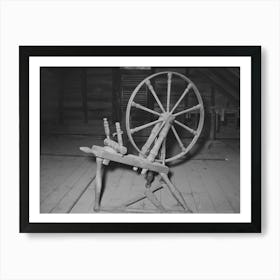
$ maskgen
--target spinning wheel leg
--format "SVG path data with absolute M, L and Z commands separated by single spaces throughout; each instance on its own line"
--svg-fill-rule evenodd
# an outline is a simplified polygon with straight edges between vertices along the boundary
M 177 200 L 186 211 L 191 213 L 192 212 L 190 208 L 188 206 L 181 193 L 172 183 L 168 177 L 167 174 L 163 173 L 160 173 L 160 175 L 166 184 L 174 198 Z
M 165 210 L 161 203 L 157 198 L 151 189 L 151 185 L 154 179 L 154 173 L 150 171 L 149 170 L 146 176 L 146 180 L 147 180 L 145 187 L 146 187 L 145 194 L 145 195 L 153 205 L 157 207 L 161 212 L 165 212 Z
M 161 212 L 165 212 L 166 211 L 165 209 L 155 195 L 148 187 L 145 191 L 145 195 L 152 204 L 158 208 Z
M 95 186 L 95 196 L 94 211 L 99 211 L 100 209 L 100 196 L 102 187 L 102 183 L 103 167 L 103 159 L 97 157 L 96 159 L 97 167 L 96 171 Z

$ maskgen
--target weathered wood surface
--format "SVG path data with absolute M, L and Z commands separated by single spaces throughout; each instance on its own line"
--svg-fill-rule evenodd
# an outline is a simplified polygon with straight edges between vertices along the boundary
M 203 161 L 191 161 L 186 165 L 180 165 L 172 169 L 173 174 L 172 179 L 177 188 L 179 189 L 188 205 L 193 213 L 239 213 L 239 180 L 236 175 L 234 182 L 228 182 L 225 178 L 230 171 L 224 163 L 219 163 L 228 171 L 223 174 L 216 168 L 214 163 Z M 103 196 L 101 202 L 101 207 L 106 212 L 110 209 L 116 207 L 115 212 L 122 212 L 119 206 L 124 205 L 128 200 L 139 196 L 143 196 L 145 189 L 144 185 L 145 181 L 142 176 L 128 169 L 123 169 L 118 167 L 113 170 L 108 170 L 106 174 L 106 182 Z M 182 208 L 166 188 L 162 188 L 155 193 L 158 199 L 167 211 L 182 213 Z M 123 212 L 129 212 L 130 208 L 132 212 L 139 211 L 156 212 L 156 209 L 148 199 L 144 198 L 132 204 Z M 88 209 L 89 207 L 78 205 L 81 204 L 89 204 L 88 198 L 89 192 L 76 204 L 82 209 Z M 205 168 L 209 169 L 209 173 L 199 173 Z M 152 186 L 157 186 L 158 180 L 156 179 Z M 92 206 L 94 197 L 92 197 L 90 204 Z M 93 196 L 94 189 L 90 192 Z
M 164 121 L 164 126 L 160 132 L 159 136 L 152 149 L 148 157 L 149 160 L 153 161 L 157 155 L 160 147 L 162 143 L 167 137 L 168 132 L 173 121 L 187 131 L 192 134 L 193 140 L 190 142 L 188 147 L 177 154 L 167 158 L 162 157 L 157 161 L 164 162 L 172 162 L 179 159 L 189 152 L 198 140 L 199 136 L 202 131 L 204 120 L 204 108 L 202 98 L 196 86 L 185 76 L 179 73 L 168 71 L 164 71 L 149 76 L 142 81 L 135 89 L 131 95 L 127 105 L 126 116 L 126 128 L 128 137 L 131 143 L 138 152 L 140 152 L 141 147 L 137 145 L 133 136 L 134 133 L 146 129 L 152 125 L 154 125 L 161 121 Z M 132 125 L 133 124 L 133 115 L 135 120 L 135 114 L 130 110 L 134 107 L 143 110 L 144 108 L 140 103 L 140 105 L 134 102 L 139 91 L 144 84 L 148 87 L 149 91 L 153 96 L 163 115 L 156 120 L 151 122 L 146 122 L 146 123 L 136 127 Z M 179 79 L 183 80 L 187 85 L 184 89 L 183 93 L 177 99 L 175 105 L 172 105 L 170 110 L 170 98 L 171 76 L 176 76 L 176 81 Z M 151 85 L 151 80 L 161 77 L 162 80 L 162 75 L 167 82 L 167 91 L 165 92 L 164 99 L 166 102 L 165 108 L 162 104 L 160 98 L 162 94 L 156 93 L 152 84 Z M 175 119 L 175 117 L 182 116 L 197 110 L 195 128 L 192 128 Z M 186 96 L 191 90 L 194 96 L 195 96 L 196 102 L 192 107 L 188 108 L 179 109 L 180 105 Z M 152 129 L 150 137 L 154 132 Z M 145 111 L 150 111 L 146 107 Z M 162 156 L 167 154 L 162 152 Z M 177 112 L 176 113 L 177 109 L 181 111 Z M 175 135 L 179 138 L 178 134 Z M 143 169 L 143 173 L 145 173 Z
M 187 204 L 194 213 L 238 213 L 240 209 L 240 193 L 239 184 L 240 180 L 239 159 L 239 142 L 229 141 L 224 143 L 215 141 L 210 149 L 202 149 L 195 158 L 171 167 L 170 178 L 182 194 Z M 41 211 L 55 213 L 93 213 L 95 194 L 95 186 L 93 178 L 95 174 L 95 158 L 75 156 L 71 156 L 72 151 L 82 143 L 90 143 L 88 138 L 79 137 L 74 139 L 70 138 L 56 139 L 52 145 L 43 145 L 42 150 L 46 153 L 59 155 L 42 155 L 41 159 L 40 186 Z M 101 208 L 104 207 L 105 211 L 121 205 L 138 197 L 142 198 L 128 207 L 124 212 L 160 212 L 147 198 L 143 198 L 145 190 L 145 181 L 144 177 L 133 171 L 131 167 L 110 162 L 109 168 L 105 167 L 104 182 L 105 187 L 101 197 Z M 172 196 L 167 188 L 162 188 L 154 193 L 167 211 L 182 213 L 182 208 Z M 156 177 L 151 187 L 160 187 L 159 177 Z M 68 154 L 68 156 L 60 156 L 59 153 Z M 123 212 L 119 209 L 114 212 Z
M 102 158 L 96 158 L 96 164 L 97 164 L 96 168 L 95 185 L 95 196 L 94 211 L 98 211 L 100 208 L 100 203 L 102 187 L 103 175 L 104 171 L 103 160 Z
M 125 155 L 115 154 L 111 152 L 106 151 L 103 147 L 96 146 L 92 146 L 92 148 L 82 147 L 80 149 L 85 152 L 101 158 L 110 160 L 135 167 L 150 169 L 148 170 L 164 173 L 168 173 L 169 168 L 165 166 L 154 162 L 149 162 L 148 160 L 132 155 Z
M 77 182 L 62 198 L 59 202 L 51 211 L 53 213 L 70 213 L 83 194 L 91 184 L 94 184 L 95 174 L 95 164 L 92 164 Z
M 42 128 L 48 132 L 63 133 L 84 133 L 91 134 L 94 130 L 90 124 L 95 121 L 99 121 L 103 117 L 107 117 L 116 121 L 121 121 L 121 112 L 126 108 L 128 99 L 135 87 L 152 72 L 167 71 L 163 68 L 153 68 L 147 71 L 142 70 L 132 71 L 131 69 L 125 73 L 115 68 L 64 68 L 64 69 L 47 67 L 41 69 L 41 101 L 42 121 L 47 124 Z M 216 85 L 216 106 L 231 107 L 237 108 L 240 104 L 233 105 L 237 102 L 232 102 L 232 95 L 229 99 L 222 84 L 225 84 L 227 89 L 229 87 L 235 99 L 239 100 L 239 68 L 188 68 L 187 72 L 177 68 L 169 69 L 180 73 L 185 74 L 197 85 L 203 97 L 205 103 L 205 107 L 211 106 L 211 86 Z M 147 94 L 147 88 L 143 87 L 136 102 L 150 109 L 155 109 L 156 102 L 151 93 Z M 172 76 L 172 80 L 170 102 L 170 107 L 177 101 L 182 91 L 179 80 Z M 164 79 L 160 79 L 155 82 L 151 81 L 155 92 L 160 95 L 167 92 L 168 81 L 165 76 Z M 218 138 L 223 137 L 235 138 L 239 137 L 234 127 L 227 128 L 222 126 L 220 131 L 217 135 Z M 212 80 L 207 75 L 207 71 L 219 77 L 219 80 L 216 79 Z M 167 106 L 165 98 L 160 97 L 163 107 Z M 61 83 L 64 74 L 67 83 Z M 88 124 L 83 123 L 86 118 L 88 119 Z M 147 115 L 147 120 L 153 115 Z M 81 78 L 81 69 L 84 73 Z M 140 119 L 143 114 L 140 110 Z M 124 93 L 120 97 L 120 92 Z M 172 99 L 173 94 L 175 99 Z M 182 101 L 181 105 L 184 106 Z
M 87 123 L 88 121 L 88 109 L 87 86 L 87 73 L 86 68 L 81 68 L 81 90 L 82 102 L 84 118 L 84 122 Z
M 95 162 L 88 158 L 80 158 L 41 156 L 40 188 L 40 211 L 43 213 L 66 213 L 70 211 L 75 204 L 77 199 L 80 197 L 93 179 L 95 175 Z

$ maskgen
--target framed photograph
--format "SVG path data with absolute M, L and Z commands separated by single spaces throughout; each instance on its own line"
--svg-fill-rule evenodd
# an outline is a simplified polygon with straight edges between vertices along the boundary
M 261 46 L 19 46 L 20 109 L 20 232 L 151 232 L 155 233 L 178 232 L 261 232 Z

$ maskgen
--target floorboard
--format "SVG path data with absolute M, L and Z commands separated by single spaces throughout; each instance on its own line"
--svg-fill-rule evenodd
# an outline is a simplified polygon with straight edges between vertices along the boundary
M 45 213 L 93 213 L 95 190 L 95 184 L 94 180 L 96 167 L 95 159 L 82 153 L 79 149 L 80 146 L 102 145 L 102 141 L 91 136 L 77 136 L 62 135 L 58 136 L 51 136 L 43 140 L 41 148 L 40 185 L 40 212 Z M 170 178 L 183 195 L 192 212 L 197 213 L 238 213 L 240 209 L 240 194 L 239 141 L 219 140 L 204 146 L 189 159 L 171 166 Z M 101 207 L 107 209 L 121 205 L 137 196 L 143 194 L 145 190 L 145 178 L 137 172 L 133 171 L 131 167 L 114 163 L 110 163 L 104 174 L 104 186 L 101 201 Z M 167 210 L 180 212 L 182 208 L 170 193 L 168 189 L 163 184 L 163 188 L 155 192 L 155 196 Z M 156 207 L 146 198 L 128 206 L 126 212 L 151 211 L 157 211 Z M 162 186 L 158 175 L 151 186 Z
M 67 165 L 69 158 L 66 159 L 59 169 L 58 175 L 53 179 L 53 184 L 50 190 L 44 196 L 42 191 L 42 198 L 40 201 L 40 209 L 41 213 L 55 212 L 56 208 L 67 200 L 66 196 L 72 194 L 74 189 L 78 186 L 79 190 L 81 188 L 80 185 L 82 182 L 82 186 L 87 185 L 92 178 L 95 174 L 94 164 L 95 165 L 93 160 L 89 158 L 81 158 L 72 161 L 76 168 L 71 169 L 71 173 L 65 171 L 65 170 L 69 171 Z M 50 159 L 46 159 L 41 157 L 41 161 L 45 160 L 49 161 Z M 44 189 L 44 185 L 41 181 L 41 189 Z M 52 159 L 51 162 L 52 162 L 56 159 Z M 61 210 L 58 211 L 61 212 Z

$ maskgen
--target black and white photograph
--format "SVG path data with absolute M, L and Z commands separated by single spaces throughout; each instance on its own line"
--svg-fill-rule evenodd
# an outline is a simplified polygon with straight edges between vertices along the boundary
M 240 213 L 240 120 L 240 69 L 235 67 L 145 67 L 40 67 L 40 208 L 40 213 L 96 213 L 100 212 L 139 213 Z
M 61 230 L 88 231 L 120 232 L 173 231 L 260 231 L 259 202 L 260 196 L 257 166 L 252 166 L 251 159 L 257 164 L 259 157 L 259 127 L 251 124 L 260 117 L 259 104 L 260 47 L 202 47 L 158 47 L 154 46 L 138 47 L 98 47 L 20 46 L 20 82 L 22 158 L 27 164 L 22 164 L 21 204 L 22 224 L 31 223 L 43 231 Z M 29 148 L 27 155 L 25 147 L 28 142 Z
M 280 0 L 222 0 L 149 0 L 109 0 L 103 1 L 71 0 L 56 1 L 0 0 L 0 247 L 0 280 L 15 280 L 256 280 L 280 280 L 279 262 L 280 258 L 280 144 L 280 62 Z

